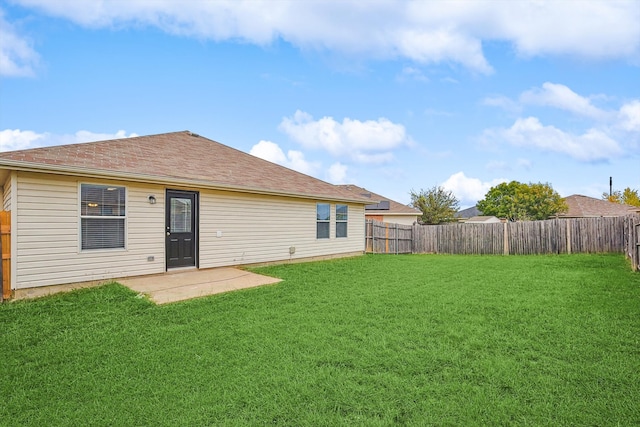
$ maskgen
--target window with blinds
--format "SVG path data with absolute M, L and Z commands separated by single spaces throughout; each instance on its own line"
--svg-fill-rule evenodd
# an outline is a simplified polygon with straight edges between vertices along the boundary
M 125 248 L 125 224 L 126 216 L 125 187 L 88 184 L 81 184 L 81 250 Z
M 330 237 L 330 204 L 318 203 L 317 206 L 317 239 L 322 239 Z
M 348 211 L 348 206 L 346 205 L 336 204 L 336 237 L 338 238 L 343 237 L 347 237 Z

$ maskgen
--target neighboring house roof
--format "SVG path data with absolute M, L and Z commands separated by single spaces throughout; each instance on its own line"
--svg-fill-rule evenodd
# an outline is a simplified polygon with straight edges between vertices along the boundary
M 0 153 L 0 169 L 10 169 L 63 174 L 125 179 L 146 182 L 155 182 L 266 194 L 291 195 L 300 197 L 325 199 L 366 203 L 368 199 L 331 184 L 259 158 L 187 131 L 86 143 L 46 147 Z
M 370 200 L 370 202 L 365 208 L 365 215 L 395 215 L 418 216 L 422 214 L 418 209 L 402 204 L 353 184 L 348 184 L 346 185 L 340 185 L 336 186 L 348 191 L 353 194 Z
M 584 217 L 614 217 L 627 215 L 640 212 L 640 208 L 611 202 L 582 195 L 571 195 L 564 199 L 569 208 L 567 212 L 557 215 L 560 217 L 577 218 Z
M 502 221 L 498 218 L 494 216 L 474 216 L 463 222 L 468 223 L 497 223 Z
M 483 216 L 482 212 L 478 210 L 476 206 L 475 206 L 468 208 L 458 211 L 454 216 L 461 219 L 470 218 L 477 216 Z

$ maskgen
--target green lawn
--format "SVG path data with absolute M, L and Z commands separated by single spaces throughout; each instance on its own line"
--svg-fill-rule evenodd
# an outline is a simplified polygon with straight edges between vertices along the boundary
M 118 284 L 39 299 L 0 305 L 0 425 L 28 426 L 85 425 L 133 426 L 234 425 L 425 425 L 448 426 L 497 425 L 560 425 L 621 426 L 640 425 L 640 273 L 632 273 L 622 255 L 520 256 L 443 256 L 439 255 L 367 256 L 358 258 L 263 268 L 255 271 L 284 278 L 282 283 L 158 307 Z

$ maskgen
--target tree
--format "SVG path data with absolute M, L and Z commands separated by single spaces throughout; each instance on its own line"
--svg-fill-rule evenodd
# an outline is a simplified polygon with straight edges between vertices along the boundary
M 632 189 L 628 187 L 623 191 L 622 198 L 622 203 L 633 206 L 640 206 L 640 197 L 637 189 Z
M 614 203 L 622 203 L 622 193 L 619 191 L 613 191 L 611 194 L 605 193 L 602 194 L 602 199 Z
M 485 215 L 492 215 L 501 218 L 505 218 L 511 221 L 515 221 L 523 215 L 519 211 L 517 199 L 523 185 L 515 180 L 508 183 L 502 183 L 493 187 L 485 194 L 485 198 L 477 203 L 477 209 Z
M 549 183 L 532 183 L 526 184 L 516 181 L 506 182 L 493 187 L 487 192 L 484 199 L 477 203 L 477 208 L 486 215 L 492 215 L 512 221 L 525 220 L 542 220 L 562 212 L 566 212 L 568 208 L 565 202 Z
M 632 206 L 640 206 L 640 198 L 638 190 L 627 187 L 622 192 L 618 191 L 614 191 L 610 194 L 606 193 L 603 193 L 602 198 L 611 202 L 616 203 L 624 204 Z
M 456 221 L 455 214 L 459 208 L 459 202 L 452 192 L 438 186 L 435 186 L 425 191 L 421 188 L 420 192 L 410 191 L 411 199 L 411 205 L 421 211 L 422 215 L 420 219 L 422 223 L 429 224 L 437 224 Z
M 530 183 L 527 189 L 523 195 L 523 199 L 527 215 L 532 220 L 542 220 L 547 219 L 559 213 L 565 212 L 569 209 L 563 198 L 547 183 Z

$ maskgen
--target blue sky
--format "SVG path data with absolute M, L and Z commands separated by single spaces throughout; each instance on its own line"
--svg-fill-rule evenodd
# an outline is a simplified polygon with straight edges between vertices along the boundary
M 613 177 L 614 189 L 640 188 L 640 4 L 636 1 L 311 1 L 273 1 L 25 0 L 0 0 L 0 150 L 7 150 L 187 130 L 335 184 L 352 183 L 407 204 L 410 191 L 440 185 L 452 191 L 464 207 L 473 206 L 491 187 L 505 181 L 548 182 L 563 196 L 582 194 L 598 198 L 609 189 L 609 176 Z

